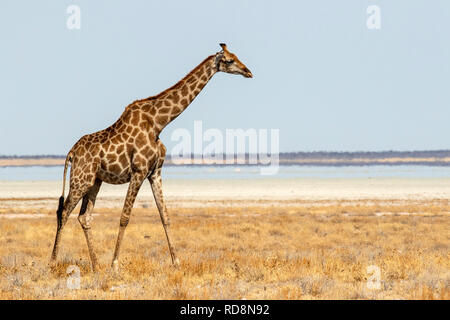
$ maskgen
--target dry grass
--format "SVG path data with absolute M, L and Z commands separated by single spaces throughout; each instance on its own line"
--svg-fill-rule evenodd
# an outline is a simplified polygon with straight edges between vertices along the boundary
M 117 234 L 120 209 L 97 208 L 93 229 L 101 270 L 96 274 L 91 272 L 85 239 L 74 212 L 66 227 L 57 266 L 50 269 L 47 265 L 53 243 L 56 221 L 53 214 L 33 219 L 28 215 L 13 219 L 0 218 L 0 299 L 294 299 L 450 299 L 449 205 L 447 201 L 374 201 L 287 203 L 280 202 L 278 206 L 229 207 L 217 206 L 197 208 L 170 208 L 174 243 L 181 261 L 180 268 L 172 268 L 162 227 L 155 208 L 136 208 L 124 239 L 120 262 L 120 275 L 110 273 L 109 266 Z M 72 290 L 67 288 L 67 268 L 71 265 L 79 266 L 81 272 L 80 289 Z M 370 264 L 379 267 L 381 272 L 380 289 L 369 289 L 367 268 Z

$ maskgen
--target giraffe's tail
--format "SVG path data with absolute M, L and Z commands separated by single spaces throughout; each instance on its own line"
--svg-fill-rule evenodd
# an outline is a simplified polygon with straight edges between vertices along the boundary
M 67 155 L 64 166 L 63 181 L 62 195 L 60 196 L 59 201 L 57 212 L 56 211 L 57 215 L 58 223 L 60 223 L 62 216 L 64 201 L 65 188 L 66 178 L 67 171 L 69 162 L 71 162 L 73 154 L 71 150 Z

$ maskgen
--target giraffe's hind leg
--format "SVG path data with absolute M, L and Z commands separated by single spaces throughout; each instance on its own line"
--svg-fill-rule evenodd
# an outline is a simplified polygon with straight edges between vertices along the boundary
M 51 263 L 55 263 L 59 250 L 60 242 L 63 229 L 71 213 L 81 199 L 82 195 L 80 192 L 73 192 L 73 190 L 70 190 L 67 198 L 64 203 L 62 213 L 57 215 L 57 230 L 53 249 L 51 257 Z
M 51 257 L 51 263 L 55 263 L 59 250 L 60 242 L 63 229 L 71 213 L 74 209 L 78 203 L 88 192 L 94 184 L 96 175 L 92 174 L 93 179 L 86 180 L 81 184 L 72 183 L 72 174 L 71 179 L 70 189 L 66 200 L 65 201 L 61 212 L 57 212 L 57 229 L 54 246 Z M 87 176 L 88 172 L 93 172 L 86 168 L 82 168 L 85 170 L 75 169 L 73 164 L 71 171 L 74 170 L 77 177 L 80 172 L 85 173 L 80 177 L 83 178 Z
M 87 194 L 83 196 L 83 200 L 78 218 L 85 235 L 90 256 L 93 272 L 97 271 L 98 261 L 94 250 L 91 229 L 92 216 L 92 212 L 94 207 L 96 198 L 100 188 L 102 181 L 97 179 L 94 184 L 89 190 Z

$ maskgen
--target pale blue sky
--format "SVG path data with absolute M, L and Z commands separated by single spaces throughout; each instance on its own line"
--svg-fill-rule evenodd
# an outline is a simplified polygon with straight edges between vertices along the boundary
M 0 111 L 0 154 L 65 154 L 82 135 L 100 130 L 112 124 L 131 101 L 153 95 L 172 85 L 209 55 L 219 51 L 218 42 L 225 42 L 254 73 L 253 79 L 218 73 L 185 112 L 167 127 L 161 138 L 169 148 L 173 145 L 169 136 L 175 128 L 192 129 L 194 120 L 202 120 L 204 128 L 280 129 L 280 151 L 332 150 L 336 151 L 373 150 L 450 149 L 450 0 L 370 0 L 263 1 L 259 0 L 195 1 L 80 1 L 37 1 L 1 0 L 0 5 Z M 72 3 L 81 7 L 81 30 L 68 30 L 66 26 L 66 9 Z M 367 6 L 376 4 L 381 8 L 381 30 L 367 30 Z

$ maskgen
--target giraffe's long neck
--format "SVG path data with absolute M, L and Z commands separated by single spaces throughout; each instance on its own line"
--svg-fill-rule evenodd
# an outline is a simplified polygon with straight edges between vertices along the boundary
M 172 121 L 184 111 L 200 92 L 216 72 L 215 55 L 214 55 L 207 58 L 175 85 L 156 96 L 153 101 L 153 105 L 149 111 L 154 114 L 155 126 L 157 131 L 157 135 Z

